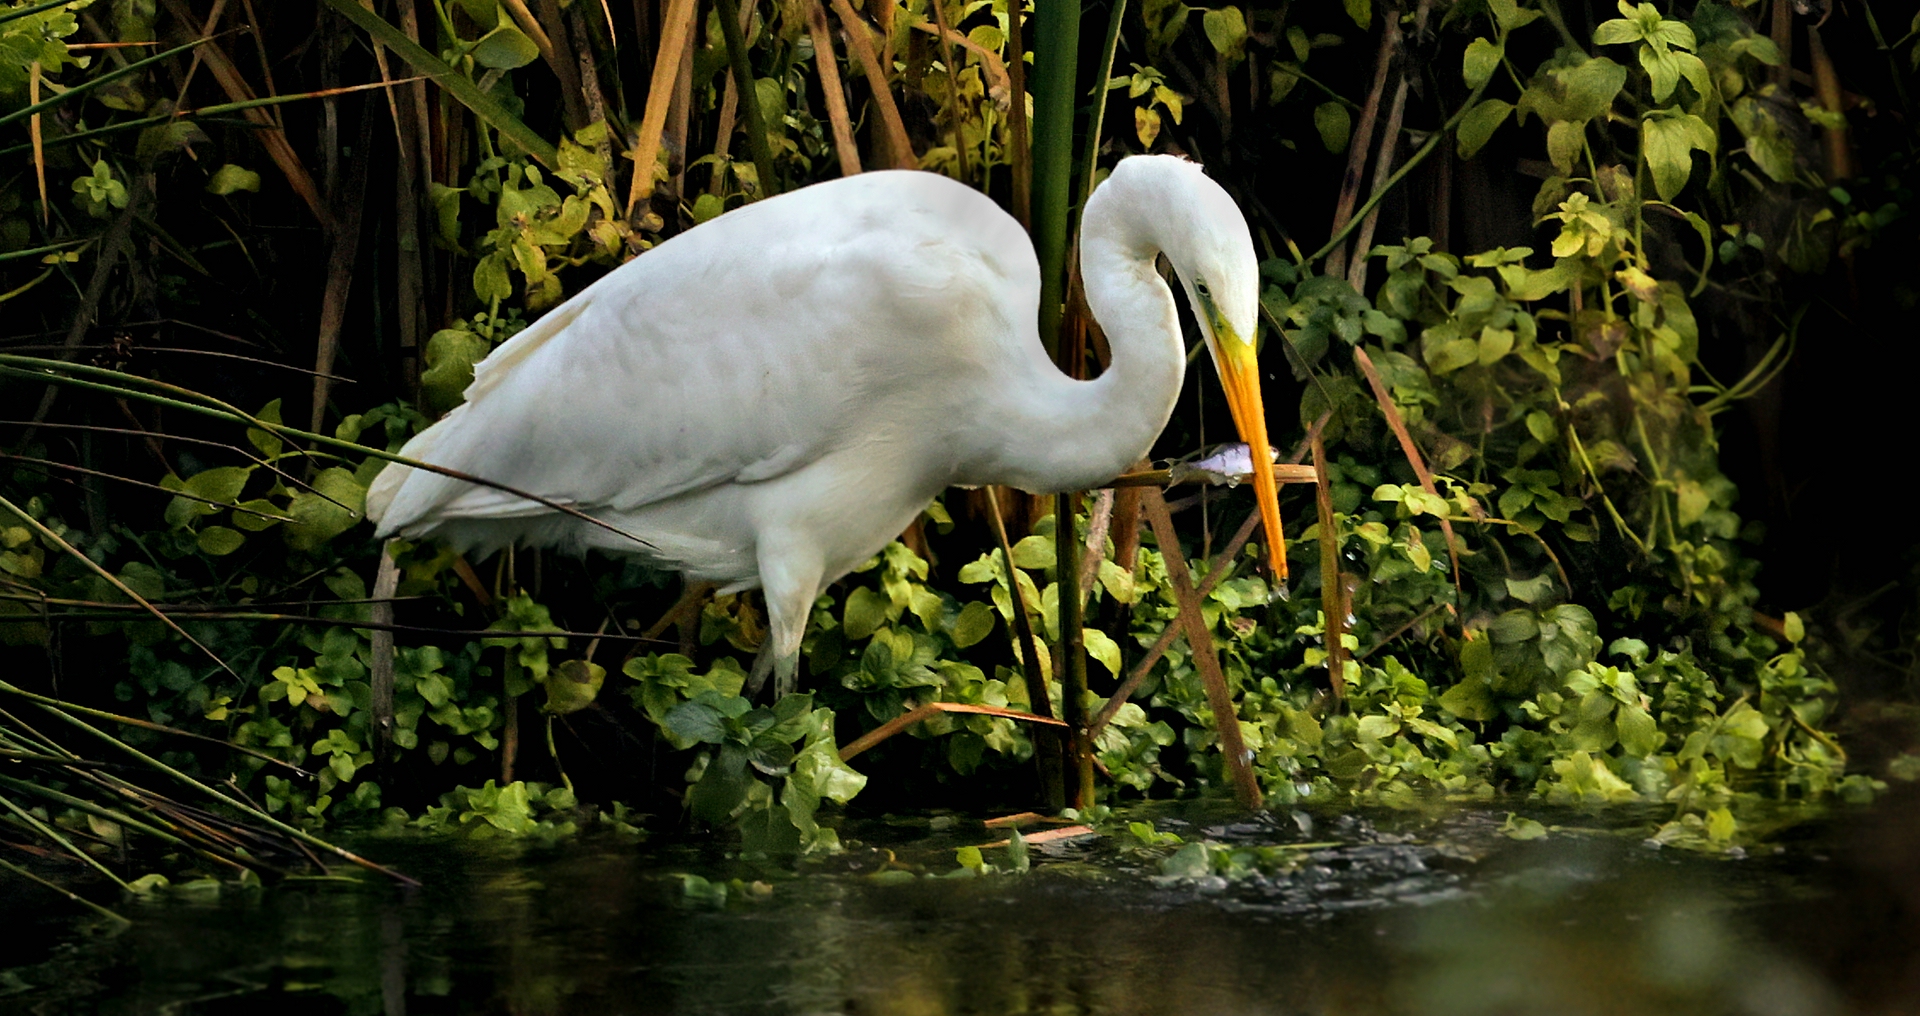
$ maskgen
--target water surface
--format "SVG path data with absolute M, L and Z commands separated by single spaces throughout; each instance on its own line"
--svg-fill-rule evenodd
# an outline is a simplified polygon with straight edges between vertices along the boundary
M 1031 872 L 953 879 L 955 847 L 999 838 L 973 821 L 936 816 L 847 824 L 847 853 L 801 864 L 740 862 L 715 841 L 638 842 L 603 835 L 543 846 L 368 839 L 357 847 L 424 880 L 418 890 L 367 880 L 170 892 L 149 902 L 121 902 L 133 925 L 116 932 L 41 891 L 0 882 L 0 903 L 13 943 L 0 967 L 0 1013 L 458 1013 L 861 1014 L 911 1016 L 958 1014 L 1690 1014 L 1799 1016 L 1920 1012 L 1917 829 L 1903 800 L 1801 827 L 1747 858 L 1710 857 L 1644 845 L 1631 816 L 1532 812 L 1555 831 L 1525 843 L 1500 834 L 1505 812 L 1445 809 L 1425 814 L 1267 815 L 1248 821 L 1194 803 L 1147 814 L 1160 830 L 1249 848 L 1333 844 L 1279 855 L 1275 870 L 1236 879 L 1167 877 L 1130 835 L 1035 846 Z M 686 890 L 689 875 L 738 884 L 726 904 Z

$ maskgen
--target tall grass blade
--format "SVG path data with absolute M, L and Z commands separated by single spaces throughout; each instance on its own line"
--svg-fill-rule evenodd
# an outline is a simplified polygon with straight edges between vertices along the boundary
M 323 0 L 328 6 L 360 27 L 446 91 L 483 121 L 545 166 L 551 168 L 557 165 L 558 149 L 527 126 L 477 84 L 411 39 L 406 34 L 354 0 Z

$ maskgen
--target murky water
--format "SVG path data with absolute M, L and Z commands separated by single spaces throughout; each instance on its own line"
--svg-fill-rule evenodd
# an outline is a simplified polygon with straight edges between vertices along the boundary
M 0 960 L 0 1013 L 284 1013 L 1065 1014 L 1689 1014 L 1808 1016 L 1920 1012 L 1920 827 L 1912 801 L 1894 801 L 1805 828 L 1752 857 L 1725 860 L 1656 849 L 1603 827 L 1624 817 L 1534 813 L 1559 830 L 1526 843 L 1499 835 L 1502 813 L 1451 810 L 1427 815 L 1279 816 L 1237 822 L 1192 805 L 1150 815 L 1161 829 L 1249 849 L 1331 842 L 1308 851 L 1265 851 L 1273 870 L 1233 880 L 1161 877 L 1155 855 L 1117 836 L 1034 846 L 1031 872 L 953 879 L 954 847 L 997 838 L 974 823 L 918 820 L 847 826 L 853 850 L 798 870 L 732 861 L 711 844 L 626 843 L 606 837 L 544 847 L 368 841 L 361 848 L 424 879 L 418 891 L 372 882 L 319 882 L 194 894 L 123 905 L 134 925 L 112 934 L 39 891 L 0 882 L 0 907 L 11 944 Z M 725 905 L 684 891 L 689 874 L 747 884 Z

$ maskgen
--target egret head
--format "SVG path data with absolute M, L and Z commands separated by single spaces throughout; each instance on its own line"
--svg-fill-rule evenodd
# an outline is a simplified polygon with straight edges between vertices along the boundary
M 1233 418 L 1243 440 L 1252 448 L 1257 500 L 1267 532 L 1274 575 L 1284 581 L 1287 571 L 1261 391 L 1256 341 L 1259 303 L 1259 269 L 1246 220 L 1231 197 L 1195 164 L 1164 156 L 1122 160 L 1113 177 L 1159 175 L 1157 186 L 1142 187 L 1141 194 L 1156 192 L 1150 207 L 1139 208 L 1140 215 L 1159 220 L 1149 228 L 1180 279 L 1221 380 Z

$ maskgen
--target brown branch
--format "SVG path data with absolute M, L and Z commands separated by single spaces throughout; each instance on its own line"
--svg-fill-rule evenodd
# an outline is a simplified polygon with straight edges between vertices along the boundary
M 330 216 L 309 172 L 280 129 L 274 115 L 265 108 L 251 108 L 242 111 L 243 117 L 266 129 L 250 132 L 258 139 L 294 191 L 307 205 L 317 221 L 325 225 L 330 222 Z M 231 60 L 217 44 L 207 43 L 196 51 L 230 100 L 241 103 L 257 98 Z M 182 24 L 192 24 L 194 19 L 181 0 L 164 0 L 167 10 Z
M 670 0 L 665 15 L 659 50 L 654 62 L 647 100 L 634 150 L 634 174 L 627 201 L 626 214 L 630 219 L 639 200 L 651 196 L 654 188 L 654 173 L 669 109 L 674 95 L 682 61 L 681 56 L 687 49 L 696 9 L 695 0 Z
M 1309 435 L 1313 464 L 1317 475 L 1316 498 L 1319 526 L 1319 546 L 1321 563 L 1323 634 L 1330 685 L 1335 698 L 1345 698 L 1345 667 L 1346 653 L 1344 638 L 1347 610 L 1344 584 L 1341 578 L 1338 561 L 1339 537 L 1331 501 L 1330 485 L 1325 467 L 1325 454 L 1319 430 Z
M 1380 407 L 1403 452 L 1413 469 L 1424 491 L 1435 497 L 1439 496 L 1431 474 L 1383 380 L 1364 347 L 1355 346 L 1353 359 L 1365 375 Z M 1457 599 L 1461 596 L 1457 539 L 1450 522 L 1445 516 L 1438 516 L 1448 547 Z M 1449 614 L 1456 613 L 1455 608 L 1449 604 Z
M 1396 16 L 1383 17 L 1383 29 L 1377 53 L 1374 77 L 1366 100 L 1361 109 L 1360 116 L 1349 135 L 1348 158 L 1329 234 L 1338 236 L 1350 221 L 1363 179 L 1381 103 L 1401 39 Z M 1343 245 L 1330 253 L 1322 271 L 1329 276 L 1344 277 L 1346 273 L 1346 251 Z
M 918 163 L 899 111 L 891 93 L 887 77 L 872 46 L 871 28 L 854 10 L 848 0 L 832 0 L 834 10 L 841 23 L 848 46 L 860 63 L 885 129 L 885 139 L 891 164 L 899 168 L 917 169 Z
M 843 176 L 857 175 L 862 170 L 846 103 L 846 95 L 824 9 L 817 0 L 813 0 L 806 5 L 809 32 L 813 43 L 817 74 L 821 84 L 833 137 L 834 148 Z
M 370 715 L 376 761 L 384 763 L 391 759 L 395 721 L 394 686 L 394 640 L 392 630 L 375 629 L 370 636 L 369 676 L 371 693 Z M 384 626 L 394 624 L 394 611 L 390 598 L 396 593 L 399 571 L 394 555 L 394 541 L 389 540 L 382 546 L 372 594 L 378 601 L 370 606 L 370 620 Z
M 1163 496 L 1155 489 L 1143 494 L 1143 504 L 1181 608 L 1177 622 L 1183 624 L 1196 669 L 1200 672 L 1220 740 L 1225 771 L 1239 805 L 1250 810 L 1261 807 L 1262 795 L 1250 765 L 1250 755 L 1239 726 L 1236 707 L 1202 611 L 1202 602 L 1196 590 Z
M 941 714 L 979 714 L 1062 728 L 1066 727 L 1064 721 L 1008 708 L 953 702 L 932 702 L 920 706 L 885 723 L 840 749 L 840 758 L 844 762 L 862 753 L 910 726 Z
M 1032 161 L 1027 114 L 1026 73 L 1022 24 L 1023 20 L 1022 3 L 1017 0 L 1008 4 L 1008 31 L 1007 44 L 1011 57 L 1010 63 L 1009 130 L 1012 150 L 1009 154 L 1012 213 L 1024 228 L 1031 229 L 1031 191 Z

